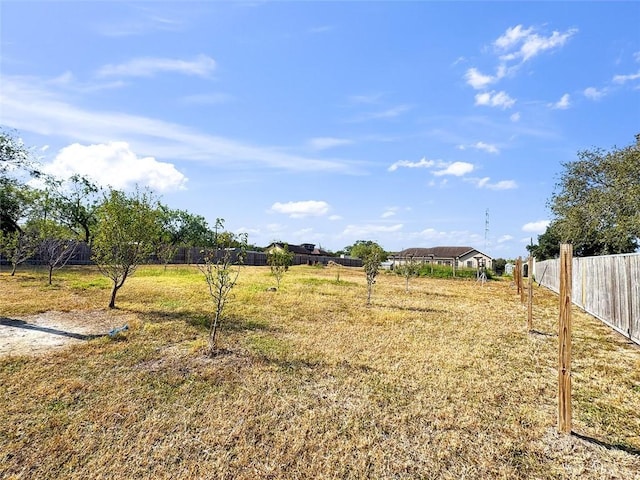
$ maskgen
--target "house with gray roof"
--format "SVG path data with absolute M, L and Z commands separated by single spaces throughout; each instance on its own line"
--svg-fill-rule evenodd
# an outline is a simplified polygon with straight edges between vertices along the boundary
M 456 268 L 477 268 L 484 265 L 487 269 L 492 269 L 492 257 L 472 247 L 464 246 L 440 246 L 428 248 L 408 248 L 396 253 L 390 255 L 389 260 L 393 261 L 396 265 L 406 262 L 409 257 L 415 261 L 450 266 L 455 264 Z

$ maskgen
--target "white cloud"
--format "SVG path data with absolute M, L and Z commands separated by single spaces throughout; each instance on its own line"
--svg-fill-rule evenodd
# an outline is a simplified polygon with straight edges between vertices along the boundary
M 583 92 L 584 96 L 592 100 L 597 100 L 603 97 L 606 93 L 606 89 L 602 89 L 598 90 L 597 88 L 593 87 L 587 87 Z
M 615 75 L 613 78 L 613 82 L 616 83 L 622 84 L 628 82 L 626 81 L 631 81 L 635 80 L 640 79 L 640 71 L 634 74 L 622 75 Z
M 515 112 L 510 116 L 510 120 L 515 123 L 519 121 L 521 117 L 521 115 L 519 112 Z
M 495 145 L 486 143 L 481 141 L 479 141 L 474 144 L 468 145 L 469 146 L 461 145 L 458 146 L 459 149 L 464 150 L 467 148 L 472 148 L 490 153 L 494 153 L 495 154 L 499 153 L 499 149 Z
M 470 163 L 464 162 L 453 162 L 444 169 L 432 172 L 437 176 L 449 175 L 458 176 L 462 176 L 473 171 L 474 169 L 474 165 Z
M 270 212 L 280 213 L 285 214 L 292 218 L 303 218 L 309 216 L 323 216 L 327 214 L 330 207 L 328 203 L 324 201 L 318 201 L 310 200 L 308 201 L 291 202 L 283 203 L 277 202 L 272 205 Z
M 498 38 L 493 44 L 500 49 L 506 50 L 518 44 L 521 40 L 526 38 L 530 35 L 534 28 L 523 29 L 522 25 L 517 25 L 517 26 L 508 28 L 503 35 Z
M 550 106 L 554 109 L 565 109 L 569 108 L 570 104 L 570 95 L 568 94 L 564 94 L 560 99 L 559 101 Z
M 564 32 L 555 31 L 549 36 L 538 35 L 533 28 L 523 29 L 521 25 L 516 25 L 518 26 L 507 29 L 505 33 L 494 42 L 494 46 L 500 51 L 504 52 L 499 58 L 504 61 L 511 61 L 518 60 L 525 62 L 538 55 L 546 51 L 553 50 L 562 47 L 568 39 L 579 31 L 576 29 L 570 29 Z
M 139 157 L 134 153 L 126 142 L 112 142 L 107 144 L 87 145 L 73 144 L 61 149 L 51 164 L 46 166 L 46 172 L 60 178 L 67 178 L 74 174 L 80 174 L 91 178 L 100 185 L 112 187 L 118 189 L 130 189 L 136 185 L 145 186 L 160 192 L 183 189 L 187 181 L 186 177 L 176 169 L 173 164 L 161 162 L 152 157 Z
M 469 179 L 469 181 L 475 184 L 478 188 L 486 188 L 492 190 L 502 190 L 515 189 L 519 187 L 516 182 L 512 180 L 504 180 L 493 183 L 490 182 L 490 177 L 484 177 L 479 179 Z
M 331 221 L 343 220 L 342 219 L 343 217 L 339 215 L 337 215 L 333 214 L 335 215 L 331 215 L 327 218 Z
M 507 234 L 500 237 L 497 241 L 499 243 L 504 243 L 512 240 L 515 238 L 512 236 Z
M 394 171 L 401 167 L 408 168 L 429 168 L 435 165 L 435 161 L 431 160 L 427 160 L 426 158 L 422 158 L 419 162 L 413 162 L 404 160 L 398 161 L 388 167 L 388 171 Z
M 322 150 L 336 147 L 346 145 L 352 144 L 354 142 L 348 139 L 331 137 L 317 137 L 309 140 L 309 143 L 312 148 L 316 150 Z
M 467 83 L 475 89 L 482 89 L 495 82 L 497 78 L 489 75 L 485 75 L 481 73 L 475 68 L 469 68 L 465 74 L 465 79 Z
M 389 208 L 382 213 L 381 218 L 389 218 L 396 215 L 398 210 L 398 208 L 396 207 L 392 207 L 390 208 Z
M 538 220 L 540 221 L 530 222 L 522 226 L 522 231 L 540 234 L 544 233 L 550 223 L 550 220 Z
M 252 166 L 286 169 L 292 171 L 316 171 L 353 173 L 359 170 L 349 166 L 345 161 L 320 159 L 292 154 L 269 146 L 254 146 L 223 137 L 201 133 L 189 127 L 152 118 L 113 112 L 84 110 L 73 105 L 50 89 L 48 85 L 32 78 L 3 76 L 0 97 L 3 124 L 11 128 L 46 135 L 54 134 L 82 143 L 107 143 L 114 139 L 126 139 L 133 150 L 159 158 L 170 158 L 178 160 L 197 161 L 213 167 L 227 167 L 232 168 Z
M 146 57 L 134 59 L 124 63 L 114 65 L 112 64 L 105 65 L 98 70 L 97 74 L 99 77 L 116 76 L 151 77 L 158 73 L 167 72 L 171 72 L 204 77 L 208 76 L 215 68 L 216 64 L 215 60 L 205 55 L 199 55 L 193 60 L 184 60 L 178 59 Z
M 633 53 L 633 57 L 636 62 L 640 62 L 640 51 Z
M 485 92 L 481 93 L 475 95 L 475 105 L 480 105 L 494 107 L 498 107 L 504 109 L 511 108 L 515 104 L 516 100 L 510 97 L 507 93 L 503 91 L 497 92 L 497 93 L 493 91 L 489 92 Z

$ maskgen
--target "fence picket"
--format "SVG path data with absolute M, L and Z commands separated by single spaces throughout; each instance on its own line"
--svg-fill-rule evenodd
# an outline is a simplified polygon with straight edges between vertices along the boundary
M 636 343 L 640 345 L 640 254 L 625 254 L 594 257 L 573 258 L 573 266 L 572 299 L 573 303 Z M 540 284 L 559 294 L 559 259 L 535 262 L 535 274 Z

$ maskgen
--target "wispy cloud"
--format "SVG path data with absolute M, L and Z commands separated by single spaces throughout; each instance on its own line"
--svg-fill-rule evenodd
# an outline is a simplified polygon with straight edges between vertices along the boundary
M 498 147 L 492 144 L 488 144 L 481 141 L 475 142 L 477 143 L 466 145 L 458 145 L 458 149 L 462 150 L 466 150 L 467 148 L 471 148 L 487 152 L 487 153 L 498 154 L 500 151 Z
M 413 107 L 410 105 L 403 104 L 385 109 L 380 111 L 364 113 L 354 118 L 353 121 L 358 122 L 373 120 L 384 119 L 390 119 L 398 117 L 403 114 L 412 109 Z
M 342 234 L 343 236 L 352 237 L 350 236 L 359 237 L 366 237 L 382 233 L 391 233 L 400 231 L 403 227 L 403 224 L 388 225 L 368 224 L 362 224 L 356 225 L 352 224 L 346 226 Z
M 566 109 L 570 107 L 570 95 L 568 94 L 564 94 L 557 102 L 550 104 L 550 107 L 554 109 Z
M 405 160 L 398 161 L 388 167 L 388 171 L 395 171 L 399 168 L 428 168 L 433 167 L 436 163 L 435 161 L 426 159 L 427 158 L 423 158 L 417 162 L 413 162 Z
M 309 144 L 313 149 L 318 150 L 323 150 L 332 148 L 342 146 L 348 145 L 353 143 L 353 141 L 349 139 L 332 137 L 316 137 L 309 140 Z
M 510 120 L 515 123 L 519 121 L 521 117 L 521 115 L 519 112 L 515 112 L 510 116 Z
M 384 95 L 381 93 L 368 93 L 366 94 L 352 95 L 348 97 L 349 102 L 355 104 L 375 104 L 379 102 Z
M 490 177 L 485 177 L 478 179 L 470 179 L 468 180 L 475 184 L 477 188 L 484 188 L 492 190 L 505 190 L 514 189 L 518 188 L 517 182 L 513 180 L 504 180 L 492 183 Z
M 522 226 L 522 231 L 527 232 L 540 234 L 544 233 L 548 226 L 549 226 L 550 222 L 549 220 L 537 220 L 539 221 L 529 222 Z
M 583 95 L 587 98 L 591 99 L 592 100 L 598 100 L 604 96 L 606 95 L 607 91 L 606 89 L 598 89 L 594 87 L 588 87 L 583 91 Z
M 516 100 L 510 97 L 507 93 L 503 91 L 497 92 L 492 91 L 488 92 L 479 93 L 475 95 L 475 105 L 494 107 L 505 109 L 511 108 L 516 102 Z
M 272 205 L 269 211 L 271 213 L 279 213 L 287 215 L 291 218 L 302 218 L 310 216 L 323 216 L 327 214 L 330 208 L 329 204 L 324 201 L 307 200 L 309 201 L 288 202 L 286 203 L 277 202 Z
M 574 28 L 569 29 L 564 32 L 553 31 L 551 35 L 546 36 L 536 33 L 534 26 L 524 29 L 521 24 L 516 26 L 508 28 L 505 33 L 494 42 L 496 49 L 501 52 L 500 59 L 505 62 L 512 61 L 518 61 L 525 62 L 542 53 L 562 47 L 578 30 Z
M 231 168 L 262 167 L 282 169 L 293 171 L 321 171 L 339 173 L 358 173 L 357 162 L 314 158 L 295 154 L 270 146 L 255 146 L 228 138 L 202 133 L 189 127 L 152 118 L 108 111 L 89 111 L 73 105 L 53 90 L 44 82 L 31 78 L 3 76 L 1 97 L 3 125 L 16 129 L 50 136 L 54 131 L 57 136 L 82 144 L 99 144 L 119 140 L 126 141 L 133 150 L 158 159 L 169 158 L 176 160 L 196 161 L 213 166 Z
M 504 243 L 512 240 L 515 238 L 511 235 L 507 235 L 504 235 L 499 238 L 498 239 L 497 241 L 500 245 L 500 243 Z
M 616 75 L 612 78 L 614 83 L 623 84 L 629 81 L 637 80 L 640 79 L 640 71 L 638 71 L 638 72 L 634 74 L 622 75 Z
M 321 25 L 323 26 L 318 26 L 310 28 L 308 31 L 309 33 L 316 34 L 326 33 L 333 30 L 335 26 L 329 25 Z
M 229 94 L 217 92 L 212 93 L 208 93 L 188 95 L 183 97 L 180 99 L 181 103 L 189 105 L 214 105 L 228 103 L 234 100 L 233 96 Z
M 117 37 L 138 36 L 160 31 L 167 32 L 177 32 L 183 30 L 185 26 L 185 22 L 174 14 L 168 15 L 157 13 L 141 11 L 142 12 L 130 12 L 128 17 L 125 21 L 111 23 L 105 22 L 99 23 L 95 28 L 100 35 L 111 37 Z
M 205 55 L 199 55 L 192 60 L 150 57 L 136 58 L 120 64 L 111 64 L 105 65 L 98 70 L 97 75 L 99 77 L 115 76 L 122 77 L 150 77 L 160 73 L 176 73 L 195 76 L 206 77 L 210 75 L 216 67 L 216 63 L 214 59 Z

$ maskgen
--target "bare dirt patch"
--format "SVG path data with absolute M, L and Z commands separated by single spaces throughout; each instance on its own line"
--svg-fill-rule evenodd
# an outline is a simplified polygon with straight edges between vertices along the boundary
M 40 354 L 65 347 L 75 343 L 85 342 L 103 335 L 107 335 L 112 328 L 120 327 L 126 324 L 128 320 L 127 316 L 114 312 L 96 310 L 94 311 L 75 311 L 67 312 L 51 311 L 29 316 L 22 316 L 0 317 L 0 355 L 19 355 Z

